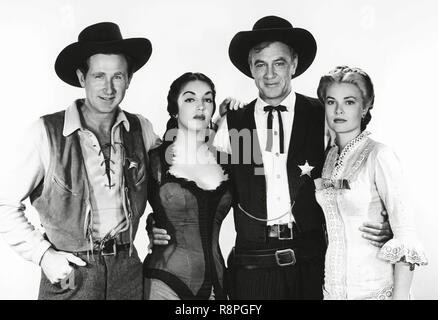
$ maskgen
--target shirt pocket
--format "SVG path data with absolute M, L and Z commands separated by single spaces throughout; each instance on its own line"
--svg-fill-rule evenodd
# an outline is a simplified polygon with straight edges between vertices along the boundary
M 74 195 L 74 196 L 78 196 L 79 195 L 78 193 L 74 191 L 72 186 L 70 186 L 66 183 L 60 178 L 55 175 L 53 175 L 52 178 L 53 185 L 59 190 L 64 193 L 68 193 Z

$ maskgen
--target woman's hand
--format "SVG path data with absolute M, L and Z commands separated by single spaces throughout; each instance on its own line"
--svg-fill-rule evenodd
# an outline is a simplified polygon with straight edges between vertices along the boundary
M 221 117 L 225 115 L 229 110 L 237 110 L 240 108 L 246 107 L 245 106 L 246 104 L 236 99 L 231 97 L 228 97 L 220 104 L 219 109 L 219 113 Z

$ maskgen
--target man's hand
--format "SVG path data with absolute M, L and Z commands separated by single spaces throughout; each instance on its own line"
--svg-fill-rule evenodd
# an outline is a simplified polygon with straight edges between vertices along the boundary
M 153 244 L 156 245 L 167 245 L 169 240 L 170 240 L 170 235 L 167 234 L 167 230 L 154 227 L 152 230 L 153 240 Z
M 86 266 L 86 262 L 81 259 L 70 253 L 65 252 L 61 251 L 57 251 L 53 248 L 49 248 L 44 254 L 41 260 L 40 264 L 42 269 L 44 273 L 52 284 L 58 283 L 69 276 L 73 269 L 70 263 L 79 266 Z
M 167 230 L 163 229 L 157 228 L 154 226 L 149 234 L 149 238 L 148 253 L 152 253 L 153 244 L 154 245 L 167 245 L 169 240 L 170 240 L 170 235 L 167 234 Z
M 387 241 L 393 237 L 393 234 L 388 221 L 381 222 L 383 223 L 375 222 L 365 222 L 362 227 L 358 229 L 363 232 L 362 237 L 370 241 L 371 244 L 377 247 L 382 247 Z
M 170 240 L 170 235 L 167 235 L 167 231 L 166 229 L 156 228 L 155 225 L 155 221 L 153 217 L 153 213 L 150 213 L 147 218 L 147 226 L 146 228 L 148 235 L 149 238 L 148 253 L 152 253 L 153 244 L 154 245 L 168 245 L 168 241 Z
M 228 97 L 220 104 L 219 109 L 219 113 L 221 117 L 225 115 L 226 114 L 228 110 L 238 110 L 239 108 L 243 108 L 246 104 L 236 99 L 229 97 Z

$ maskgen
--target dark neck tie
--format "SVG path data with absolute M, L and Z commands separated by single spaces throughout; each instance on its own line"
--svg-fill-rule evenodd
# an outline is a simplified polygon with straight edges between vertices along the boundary
M 272 128 L 273 118 L 273 111 L 277 111 L 278 118 L 279 122 L 279 137 L 280 153 L 284 154 L 284 136 L 283 125 L 282 121 L 281 112 L 286 111 L 288 111 L 286 107 L 282 105 L 278 105 L 280 106 L 265 106 L 264 109 L 265 112 L 268 112 L 267 127 L 267 136 L 266 151 L 272 152 L 273 136 Z

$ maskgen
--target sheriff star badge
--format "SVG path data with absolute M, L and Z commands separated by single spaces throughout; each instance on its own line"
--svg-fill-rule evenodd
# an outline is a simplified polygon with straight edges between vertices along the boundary
M 314 167 L 309 165 L 307 159 L 304 165 L 298 165 L 301 171 L 300 177 L 304 175 L 309 175 L 307 176 L 311 177 L 311 172 L 314 168 Z

